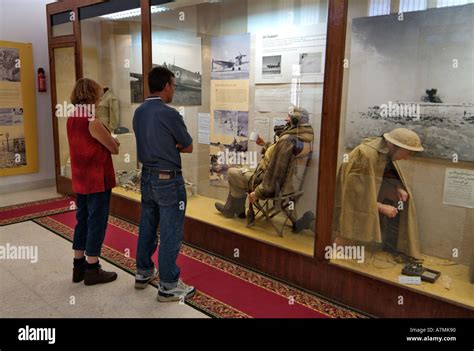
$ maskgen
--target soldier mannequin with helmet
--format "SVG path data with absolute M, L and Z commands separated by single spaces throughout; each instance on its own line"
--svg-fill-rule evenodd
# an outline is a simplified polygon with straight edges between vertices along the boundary
M 416 214 L 416 209 L 412 193 L 407 183 L 400 161 L 409 159 L 413 154 L 424 150 L 419 137 L 415 132 L 404 128 L 397 128 L 379 137 L 367 138 L 348 155 L 347 162 L 343 162 L 338 173 L 337 184 L 334 233 L 339 243 L 343 243 L 349 241 L 361 243 L 380 243 L 383 251 L 387 251 L 395 255 L 403 255 L 415 260 L 421 259 L 419 238 Z

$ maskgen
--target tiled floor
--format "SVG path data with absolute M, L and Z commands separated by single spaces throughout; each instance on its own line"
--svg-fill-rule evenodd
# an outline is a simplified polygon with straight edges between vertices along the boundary
M 0 245 L 38 246 L 38 263 L 33 263 L 29 260 L 0 260 L 0 317 L 75 317 L 108 318 L 112 317 L 181 318 L 206 318 L 207 316 L 189 306 L 177 302 L 169 303 L 159 303 L 156 299 L 157 288 L 150 286 L 143 290 L 134 290 L 134 276 L 104 261 L 100 262 L 104 269 L 118 272 L 118 279 L 112 283 L 94 286 L 86 286 L 82 283 L 75 284 L 71 283 L 72 267 L 72 256 L 71 243 L 32 222 L 21 223 L 0 227 Z M 53 187 L 33 191 L 11 194 L 8 201 L 2 198 L 1 206 L 53 197 L 57 196 Z
M 53 198 L 63 196 L 63 195 L 57 193 L 55 185 L 52 187 L 43 188 L 32 190 L 12 193 L 0 194 L 0 207 L 1 207 L 35 201 L 45 199 Z

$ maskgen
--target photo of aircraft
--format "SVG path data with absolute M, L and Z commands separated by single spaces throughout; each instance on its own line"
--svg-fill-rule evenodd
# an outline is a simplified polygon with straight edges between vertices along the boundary
M 264 56 L 262 59 L 262 75 L 266 75 L 281 74 L 282 67 L 281 69 L 282 56 L 280 55 L 275 55 L 273 56 Z
M 219 60 L 212 59 L 212 66 L 211 70 L 213 71 L 215 70 L 215 66 L 213 65 L 217 65 L 220 66 L 223 70 L 230 69 L 233 71 L 237 68 L 237 70 L 241 71 L 241 66 L 250 62 L 241 60 L 248 55 L 246 55 L 239 53 L 239 55 L 235 57 L 235 59 L 231 61 L 227 61 Z
M 168 64 L 164 62 L 163 66 L 167 68 L 172 71 L 175 75 L 176 83 L 177 87 L 181 87 L 182 89 L 191 90 L 201 90 L 201 84 L 202 78 L 200 72 L 193 72 L 173 64 Z M 155 67 L 156 65 L 152 65 Z
M 281 63 L 280 61 L 276 64 L 268 64 L 265 66 L 269 69 L 281 68 Z
M 164 62 L 162 66 L 167 68 L 175 74 L 176 86 L 176 91 L 174 99 L 174 103 L 182 105 L 201 105 L 201 96 L 202 76 L 200 72 L 194 72 L 178 66 L 174 64 Z M 138 73 L 130 73 L 131 81 L 131 99 L 133 103 L 139 103 L 143 100 L 142 81 L 142 74 Z M 153 63 L 153 67 L 160 66 Z

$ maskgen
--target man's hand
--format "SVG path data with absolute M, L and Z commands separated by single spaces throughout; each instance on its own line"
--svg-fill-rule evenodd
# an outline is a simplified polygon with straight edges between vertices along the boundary
M 256 194 L 255 192 L 251 192 L 249 195 L 249 202 L 253 204 L 253 203 L 257 202 L 258 199 Z
M 176 144 L 176 147 L 180 153 L 192 153 L 193 151 L 193 144 L 190 144 L 188 147 L 184 148 L 183 147 L 181 144 Z
M 396 217 L 398 213 L 398 209 L 392 206 L 384 204 L 378 203 L 378 212 L 385 216 L 389 218 L 394 218 Z
M 397 188 L 397 192 L 399 201 L 403 201 L 404 202 L 408 201 L 409 195 L 407 191 L 405 189 L 401 188 Z
M 260 146 L 264 146 L 265 144 L 266 143 L 264 139 L 262 139 L 259 135 L 256 141 L 256 144 Z

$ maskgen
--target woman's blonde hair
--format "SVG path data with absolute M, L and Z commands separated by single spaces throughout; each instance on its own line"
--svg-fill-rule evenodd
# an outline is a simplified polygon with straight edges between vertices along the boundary
M 87 78 L 81 78 L 76 82 L 73 90 L 70 97 L 70 100 L 73 105 L 84 104 L 95 104 L 99 100 L 102 95 L 102 87 L 95 81 L 91 79 Z

